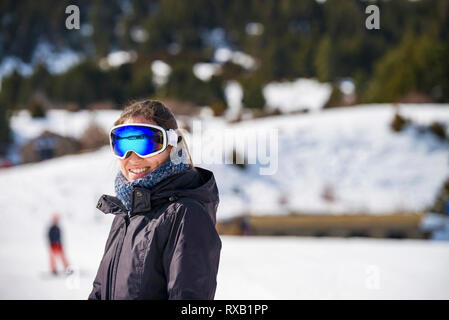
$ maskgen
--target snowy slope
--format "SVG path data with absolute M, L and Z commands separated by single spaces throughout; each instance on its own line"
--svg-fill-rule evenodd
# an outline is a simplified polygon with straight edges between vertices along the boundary
M 86 154 L 45 161 L 38 164 L 25 165 L 0 172 L 0 213 L 2 222 L 0 226 L 0 281 L 2 285 L 0 292 L 0 299 L 21 298 L 25 299 L 72 298 L 82 298 L 74 291 L 66 288 L 86 287 L 88 281 L 90 287 L 95 267 L 100 261 L 104 247 L 111 218 L 97 212 L 95 206 L 101 191 L 111 192 L 113 180 L 109 178 L 114 162 L 110 162 L 111 166 L 95 154 Z M 74 278 L 67 279 L 68 287 L 66 287 L 66 279 L 48 279 L 49 259 L 47 248 L 47 230 L 51 215 L 55 212 L 60 213 L 66 251 L 70 263 L 84 275 L 79 281 Z
M 389 125 L 395 112 L 391 105 L 372 105 L 355 108 L 340 108 L 312 114 L 273 117 L 242 122 L 232 125 L 217 122 L 205 123 L 203 137 L 217 137 L 213 139 L 203 139 L 203 144 L 212 143 L 216 149 L 228 137 L 234 135 L 236 140 L 253 137 L 257 134 L 266 135 L 273 129 L 279 130 L 278 167 L 276 174 L 269 176 L 261 176 L 258 165 L 249 166 L 249 170 L 242 171 L 222 165 L 207 165 L 215 172 L 222 191 L 222 199 L 230 206 L 221 210 L 221 217 L 233 216 L 235 210 L 249 210 L 256 214 L 283 214 L 286 210 L 278 203 L 281 197 L 286 196 L 289 200 L 286 206 L 291 211 L 311 213 L 345 213 L 360 212 L 380 214 L 405 210 L 423 210 L 432 203 L 437 192 L 445 179 L 449 174 L 449 145 L 430 134 L 420 134 L 413 128 L 397 134 L 391 131 Z M 449 127 L 449 105 L 411 105 L 401 108 L 401 113 L 419 124 L 428 124 L 437 120 Z M 327 187 L 334 190 L 336 202 L 325 202 L 322 196 Z M 247 194 L 237 197 L 232 191 L 234 187 L 243 186 Z M 192 142 L 193 149 L 199 144 Z
M 260 212 L 283 213 L 275 197 L 285 190 L 292 196 L 291 208 L 324 210 L 335 212 L 359 208 L 355 205 L 359 201 L 372 212 L 382 209 L 395 209 L 397 202 L 410 209 L 422 207 L 432 199 L 438 186 L 447 174 L 447 146 L 429 136 L 420 136 L 412 131 L 397 135 L 389 132 L 387 125 L 393 113 L 389 106 L 372 106 L 359 109 L 343 109 L 311 115 L 280 117 L 229 125 L 218 119 L 212 119 L 204 124 L 205 129 L 237 129 L 244 126 L 254 132 L 275 127 L 280 128 L 279 171 L 275 176 L 260 176 L 256 166 L 245 173 L 230 165 L 206 165 L 214 170 L 221 194 L 218 218 L 222 219 L 236 214 L 244 207 Z M 0 298 L 61 299 L 84 299 L 88 294 L 103 251 L 112 216 L 105 215 L 94 207 L 101 193 L 113 194 L 113 179 L 119 167 L 106 147 L 94 153 L 68 156 L 39 163 L 20 166 L 0 171 L 0 283 Z M 449 246 L 447 242 L 344 239 L 271 238 L 243 238 L 223 237 L 223 248 L 218 278 L 217 299 L 316 298 L 449 299 Z M 48 267 L 48 257 L 45 234 L 51 215 L 55 210 L 60 213 L 67 256 L 76 273 L 68 278 L 49 278 L 46 274 Z M 422 123 L 437 119 L 449 124 L 448 106 L 406 107 L 403 112 Z M 329 180 L 337 184 L 340 201 L 333 205 L 324 203 L 319 196 L 321 183 Z M 237 185 L 248 188 L 246 198 L 235 195 L 231 189 Z M 115 119 L 105 120 L 108 116 L 99 116 L 103 124 Z
M 201 135 L 187 136 L 195 164 L 213 170 L 219 187 L 221 199 L 218 218 L 223 219 L 237 215 L 248 210 L 254 214 L 283 214 L 289 211 L 313 213 L 352 213 L 361 212 L 378 214 L 404 210 L 422 210 L 431 204 L 444 179 L 449 175 L 448 146 L 430 134 L 420 134 L 412 128 L 398 134 L 391 131 L 389 125 L 394 113 L 392 105 L 371 105 L 355 108 L 341 108 L 315 113 L 264 118 L 230 125 L 220 118 L 207 118 L 201 124 Z M 222 154 L 233 149 L 225 144 L 225 140 L 244 141 L 259 134 L 266 137 L 272 128 L 278 130 L 278 153 L 273 155 L 272 163 L 278 162 L 275 175 L 260 175 L 261 165 L 250 165 L 246 171 L 229 164 L 213 164 L 203 157 L 210 151 Z M 118 111 L 98 111 L 92 115 L 86 112 L 72 113 L 52 111 L 46 120 L 32 120 L 24 112 L 12 119 L 13 131 L 25 140 L 47 128 L 58 133 L 79 136 L 91 120 L 95 121 L 107 130 L 118 116 Z M 96 164 L 86 166 L 73 158 L 56 159 L 41 165 L 50 168 L 52 163 L 62 161 L 69 168 L 83 172 L 75 177 L 89 182 L 83 190 L 87 196 L 112 190 L 112 186 L 104 181 L 111 181 L 119 167 L 106 148 L 94 154 L 79 156 Z M 401 113 L 420 124 L 427 124 L 437 120 L 449 127 L 449 105 L 409 105 L 401 107 Z M 333 190 L 335 202 L 324 201 L 323 193 L 328 189 Z M 47 181 L 52 188 L 59 190 L 59 186 L 54 181 Z M 87 197 L 77 199 L 76 195 L 68 200 L 78 203 Z M 281 197 L 287 197 L 288 201 L 284 206 L 280 204 Z M 70 189 L 72 181 L 68 179 L 64 188 Z M 106 172 L 101 165 L 106 163 L 111 165 Z M 243 193 L 238 194 L 233 191 L 237 188 L 243 189 Z M 100 183 L 92 183 L 91 176 Z M 31 165 L 28 170 L 35 176 Z M 89 169 L 99 166 L 100 170 Z
M 121 112 L 120 110 L 108 110 L 92 111 L 84 110 L 76 112 L 70 112 L 63 110 L 54 109 L 47 112 L 47 117 L 40 119 L 32 118 L 29 113 L 25 110 L 20 111 L 11 118 L 11 128 L 14 134 L 15 141 L 20 144 L 29 139 L 37 136 L 47 129 L 58 134 L 77 138 L 81 137 L 84 132 L 88 127 L 91 122 L 95 122 L 107 131 L 112 125 L 114 121 L 118 118 Z

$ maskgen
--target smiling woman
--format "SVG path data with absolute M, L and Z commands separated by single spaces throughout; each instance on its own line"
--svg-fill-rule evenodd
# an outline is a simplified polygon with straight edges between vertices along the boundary
M 116 196 L 102 195 L 96 207 L 105 213 L 111 213 L 115 215 L 106 246 L 89 299 L 214 299 L 217 273 L 221 248 L 221 241 L 215 228 L 217 207 L 219 202 L 218 191 L 213 173 L 203 168 L 194 167 L 189 156 L 188 163 L 175 161 L 171 153 L 188 152 L 187 145 L 177 133 L 178 126 L 172 112 L 159 101 L 145 100 L 126 107 L 110 133 L 111 147 L 120 164 L 120 169 L 115 180 Z
M 122 172 L 129 181 L 136 180 L 153 171 L 163 162 L 168 161 L 172 147 L 177 147 L 178 140 L 182 138 L 172 129 L 166 130 L 162 127 L 158 126 L 154 121 L 148 120 L 143 116 L 133 116 L 123 124 L 115 126 L 111 129 L 110 135 L 111 147 L 115 155 L 120 161 Z M 127 168 L 128 161 L 131 164 L 133 158 L 137 164 L 142 159 L 149 166 L 132 166 Z M 136 177 L 129 173 L 140 173 Z
M 120 117 L 114 124 L 116 127 L 124 124 L 137 123 L 160 126 L 161 129 L 169 130 L 170 131 L 178 129 L 178 126 L 175 118 L 172 112 L 160 102 L 156 101 L 148 100 L 134 103 L 127 107 L 125 109 Z M 160 153 L 149 157 L 140 157 L 134 152 L 127 152 L 125 159 L 120 159 L 120 165 L 123 175 L 130 181 L 135 180 L 153 171 L 163 163 L 168 161 L 171 150 L 173 146 L 166 146 L 167 148 Z M 181 135 L 176 142 L 183 142 L 182 152 L 189 153 L 188 147 Z M 138 171 L 144 169 L 143 174 L 135 175 L 133 171 Z M 193 169 L 193 165 L 189 154 L 189 165 Z

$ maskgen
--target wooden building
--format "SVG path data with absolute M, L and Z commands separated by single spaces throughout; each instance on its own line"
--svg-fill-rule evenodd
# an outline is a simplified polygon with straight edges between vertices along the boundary
M 20 148 L 20 153 L 23 163 L 27 163 L 40 161 L 69 154 L 80 152 L 80 143 L 76 139 L 69 137 L 65 137 L 47 130 L 37 137 L 32 139 Z
M 399 213 L 397 214 L 374 215 L 368 214 L 326 215 L 316 215 L 294 214 L 282 216 L 252 216 L 238 217 L 225 221 L 219 221 L 217 224 L 217 229 L 220 234 L 227 235 L 244 235 L 242 234 L 272 236 L 276 235 L 293 236 L 328 237 L 360 237 L 383 238 L 408 238 L 419 239 L 428 238 L 429 234 L 422 231 L 420 226 L 424 213 Z

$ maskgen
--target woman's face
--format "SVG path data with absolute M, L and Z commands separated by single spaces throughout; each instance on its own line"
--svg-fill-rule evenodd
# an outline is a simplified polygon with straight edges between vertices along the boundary
M 136 153 L 132 152 L 128 158 L 123 159 L 119 159 L 121 172 L 125 176 L 128 181 L 133 181 L 142 177 L 152 172 L 162 164 L 169 160 L 172 146 L 168 146 L 163 152 L 156 155 L 150 157 L 144 158 L 139 157 Z M 131 118 L 124 122 L 124 124 L 129 123 L 141 123 L 157 125 L 155 121 L 147 120 L 144 116 L 140 115 Z

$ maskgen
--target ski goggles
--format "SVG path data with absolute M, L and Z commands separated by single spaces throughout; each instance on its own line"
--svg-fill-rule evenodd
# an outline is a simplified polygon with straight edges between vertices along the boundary
M 168 145 L 177 146 L 178 136 L 175 130 L 171 129 L 167 130 L 157 125 L 137 123 L 129 123 L 115 126 L 111 129 L 109 135 L 111 148 L 115 156 L 120 159 L 125 159 L 134 151 L 139 157 L 146 158 L 161 153 L 166 149 Z

